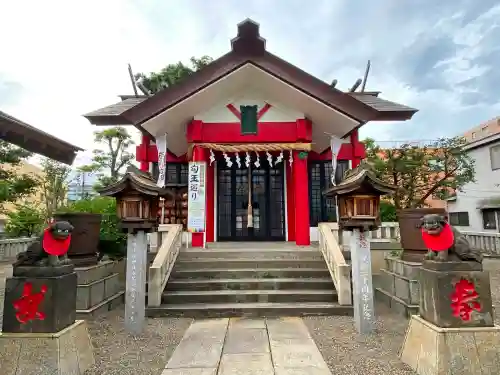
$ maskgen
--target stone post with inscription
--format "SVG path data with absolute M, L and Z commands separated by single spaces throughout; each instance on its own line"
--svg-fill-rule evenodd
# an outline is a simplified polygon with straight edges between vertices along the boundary
M 412 315 L 400 355 L 401 360 L 410 366 L 418 375 L 467 374 L 498 375 L 500 370 L 500 327 L 494 324 L 489 272 L 483 270 L 482 256 L 479 250 L 472 249 L 464 236 L 457 230 L 449 225 L 444 217 L 437 215 L 427 215 L 423 217 L 422 236 L 429 250 L 420 272 L 420 300 L 419 315 Z
M 361 164 L 357 168 L 347 171 L 342 181 L 323 193 L 327 196 L 337 196 L 339 212 L 339 231 L 346 230 L 352 232 L 350 246 L 352 270 L 353 298 L 355 325 L 358 332 L 362 334 L 372 333 L 374 321 L 374 305 L 369 231 L 375 230 L 380 224 L 380 212 L 379 208 L 380 196 L 394 192 L 397 188 L 378 179 L 367 165 Z
M 137 231 L 137 233 L 129 233 L 127 239 L 127 253 L 126 276 L 125 313 L 125 326 L 128 333 L 135 334 L 141 334 L 145 323 L 145 306 L 146 286 L 147 264 L 147 237 L 145 231 Z
M 142 334 L 145 322 L 145 307 L 147 272 L 147 256 L 148 252 L 147 243 L 147 234 L 156 231 L 158 225 L 157 216 L 160 199 L 168 197 L 169 201 L 175 199 L 175 194 L 170 190 L 164 188 L 162 178 L 155 182 L 151 174 L 141 171 L 133 166 L 129 166 L 126 173 L 121 180 L 99 191 L 100 195 L 105 196 L 115 197 L 117 201 L 117 214 L 122 231 L 127 233 L 126 289 L 125 300 L 125 326 L 127 331 L 132 334 Z
M 358 332 L 364 334 L 371 333 L 373 329 L 374 315 L 374 309 L 370 246 L 369 233 L 359 229 L 353 229 L 351 237 L 350 245 L 352 269 L 353 297 L 355 326 Z

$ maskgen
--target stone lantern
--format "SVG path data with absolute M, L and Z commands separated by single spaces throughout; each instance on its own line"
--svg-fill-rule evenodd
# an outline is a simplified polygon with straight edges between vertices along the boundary
M 140 334 L 143 330 L 145 318 L 145 307 L 147 272 L 147 260 L 148 246 L 146 233 L 154 231 L 158 224 L 157 216 L 160 199 L 168 196 L 173 197 L 173 193 L 169 190 L 159 187 L 150 174 L 141 171 L 132 165 L 121 180 L 114 184 L 103 189 L 99 193 L 103 196 L 115 197 L 117 202 L 117 212 L 122 230 L 127 232 L 127 251 L 125 309 L 125 325 L 128 332 L 134 334 Z
M 130 166 L 122 179 L 116 183 L 105 188 L 99 191 L 101 196 L 110 196 L 116 198 L 117 210 L 117 215 L 120 221 L 120 225 L 123 230 L 130 233 L 141 231 L 149 232 L 155 229 L 158 223 L 157 216 L 160 198 L 168 196 L 174 196 L 171 191 L 158 186 L 150 174 L 141 171 L 135 167 Z
M 339 211 L 339 226 L 346 230 L 360 229 L 366 231 L 372 231 L 376 229 L 380 226 L 380 196 L 394 193 L 398 188 L 386 183 L 377 178 L 371 170 L 366 166 L 361 166 L 351 170 L 347 171 L 343 179 L 339 184 L 328 189 L 323 194 L 327 196 L 337 196 L 338 207 Z
M 397 188 L 378 179 L 368 166 L 363 164 L 358 167 L 345 173 L 344 179 L 337 185 L 332 187 L 322 194 L 337 197 L 339 213 L 339 239 L 343 238 L 341 230 L 351 231 L 349 248 L 351 255 L 354 314 L 356 328 L 359 333 L 369 333 L 373 330 L 374 316 L 373 291 L 370 245 L 370 231 L 377 229 L 380 224 L 379 204 L 381 195 L 393 193 Z

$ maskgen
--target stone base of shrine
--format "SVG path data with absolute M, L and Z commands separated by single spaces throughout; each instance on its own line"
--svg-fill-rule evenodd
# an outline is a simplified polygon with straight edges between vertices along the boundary
M 0 333 L 0 375 L 16 375 L 67 374 L 82 375 L 95 363 L 91 341 L 85 321 L 81 320 L 56 333 Z
M 441 328 L 425 320 L 417 315 L 412 315 L 403 345 L 399 355 L 402 362 L 406 363 L 419 375 L 436 375 L 453 374 L 474 375 L 478 374 L 487 375 L 498 375 L 500 366 L 500 326 L 487 327 Z

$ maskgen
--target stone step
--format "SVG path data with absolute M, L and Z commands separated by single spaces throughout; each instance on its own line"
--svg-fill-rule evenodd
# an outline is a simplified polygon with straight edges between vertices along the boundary
M 185 290 L 189 291 L 198 290 L 250 290 L 254 289 L 263 290 L 279 290 L 302 289 L 310 289 L 333 290 L 334 286 L 330 277 L 326 278 L 278 278 L 268 279 L 264 278 L 260 279 L 252 278 L 230 279 L 193 280 L 175 280 L 167 282 L 167 291 L 181 291 Z
M 247 278 L 260 279 L 264 278 L 268 279 L 279 278 L 324 278 L 331 277 L 325 264 L 323 267 L 317 268 L 237 268 L 220 268 L 206 269 L 202 268 L 196 269 L 180 269 L 176 266 L 173 271 L 169 282 L 176 280 L 195 279 L 201 280 L 214 279 L 236 279 Z
M 206 304 L 202 303 L 198 304 L 178 304 L 162 305 L 158 307 L 146 307 L 146 313 L 148 317 L 155 317 L 169 316 L 176 317 L 206 318 L 229 317 L 270 317 L 293 316 L 322 315 L 353 315 L 353 306 L 340 305 L 336 302 L 324 303 L 272 303 L 268 302 L 266 303 L 234 303 L 218 304 L 214 303 Z
M 168 291 L 163 293 L 162 298 L 162 303 L 167 304 L 198 303 L 254 303 L 261 302 L 284 303 L 307 302 L 335 302 L 337 299 L 336 291 L 332 290 L 218 290 L 216 291 Z
M 313 249 L 315 246 L 297 246 L 294 242 L 278 241 L 262 242 L 218 242 L 208 243 L 207 246 L 208 249 L 240 249 L 244 250 L 253 249 L 288 249 L 292 250 L 297 249 Z
M 246 269 L 250 268 L 254 269 L 271 268 L 280 268 L 284 269 L 293 268 L 327 268 L 326 264 L 324 260 L 307 260 L 285 259 L 275 259 L 271 260 L 267 259 L 210 259 L 206 260 L 176 261 L 175 268 L 177 270 L 186 270 L 190 269 L 194 270 L 201 269 L 218 269 L 222 268 L 235 269 Z
M 295 260 L 323 260 L 322 254 L 316 249 L 311 250 L 303 249 L 290 250 L 288 249 L 257 249 L 253 250 L 231 249 L 206 249 L 201 251 L 194 249 L 186 249 L 179 252 L 178 261 L 201 260 L 207 260 L 212 259 L 216 260 L 221 259 L 231 259 L 235 260 L 242 259 L 254 259 L 277 260 L 284 259 Z

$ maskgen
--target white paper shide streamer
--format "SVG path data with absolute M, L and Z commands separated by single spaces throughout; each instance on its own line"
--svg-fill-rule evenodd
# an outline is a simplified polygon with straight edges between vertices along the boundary
M 210 149 L 210 154 L 209 158 L 210 164 L 211 166 L 212 164 L 215 160 L 215 158 L 216 160 L 215 155 L 212 149 Z
M 337 163 L 337 157 L 340 149 L 343 142 L 342 139 L 338 138 L 334 136 L 330 136 L 330 145 L 332 156 L 332 172 L 331 179 L 332 185 L 335 185 L 335 179 Z
M 230 168 L 231 168 L 233 164 L 230 158 L 225 151 L 224 153 L 223 151 L 223 156 L 226 162 L 227 167 Z
M 238 152 L 237 154 L 236 152 L 235 156 L 235 160 L 238 167 L 239 168 L 241 169 L 241 158 Z
M 283 161 L 284 155 L 282 150 L 281 149 L 279 156 L 277 157 L 275 161 L 275 165 L 276 165 Z
M 255 160 L 254 164 L 256 168 L 260 168 L 260 158 L 258 152 L 255 152 L 256 156 L 256 162 Z
M 273 161 L 272 156 L 267 150 L 266 152 L 267 160 L 269 164 L 270 167 L 273 167 Z
M 290 149 L 289 154 L 289 159 L 288 159 L 290 167 L 292 166 L 293 162 L 293 153 Z
M 245 166 L 248 168 L 250 164 L 251 158 L 249 153 L 247 150 L 245 160 Z
M 159 173 L 158 177 L 157 186 L 161 187 L 165 187 L 166 173 L 166 165 L 167 143 L 167 133 L 155 139 L 158 151 L 158 163 Z

